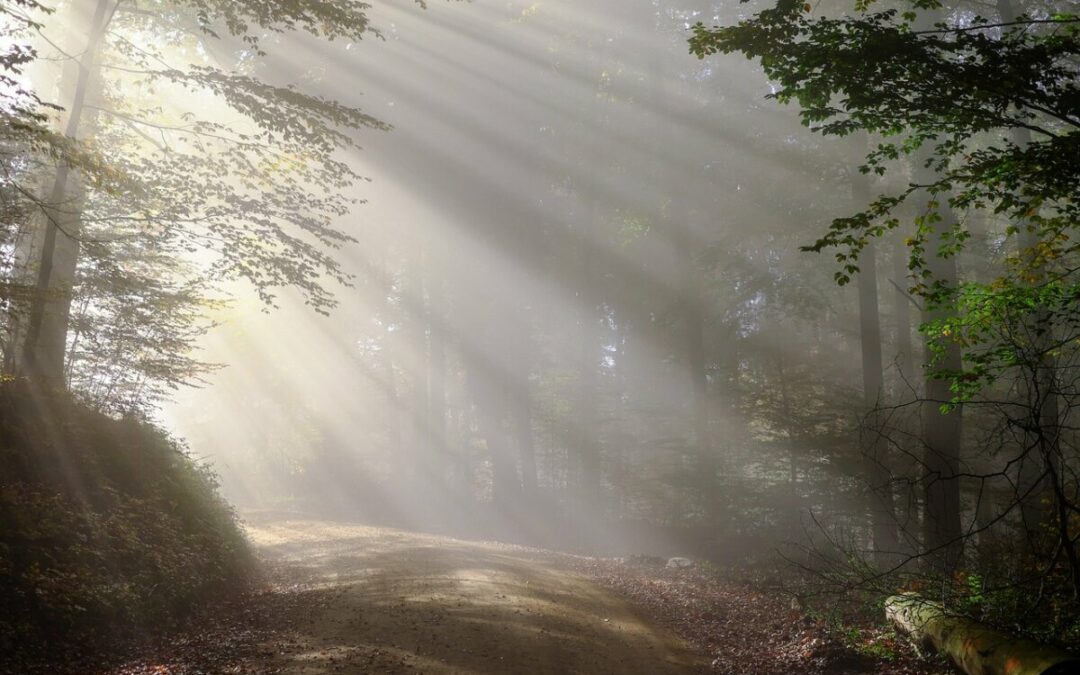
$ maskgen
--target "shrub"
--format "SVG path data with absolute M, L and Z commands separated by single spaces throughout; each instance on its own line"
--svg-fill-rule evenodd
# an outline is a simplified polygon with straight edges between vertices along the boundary
M 68 642 L 99 643 L 105 638 L 178 617 L 194 604 L 246 577 L 251 561 L 243 536 L 228 505 L 220 497 L 211 469 L 193 460 L 176 440 L 146 421 L 134 418 L 114 419 L 88 409 L 67 398 L 33 396 L 27 387 L 8 383 L 0 389 L 0 464 L 4 467 L 0 485 L 0 607 L 0 652 L 31 649 L 48 641 L 53 649 Z

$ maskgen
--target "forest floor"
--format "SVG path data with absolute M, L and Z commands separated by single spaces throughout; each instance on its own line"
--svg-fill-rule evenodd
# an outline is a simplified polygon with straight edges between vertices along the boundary
M 674 570 L 555 553 L 499 543 L 467 541 L 365 526 L 297 519 L 248 523 L 249 536 L 270 570 L 266 585 L 223 611 L 207 613 L 123 665 L 102 671 L 114 675 L 198 675 L 219 673 L 301 675 L 389 673 L 545 675 L 566 674 L 687 675 L 702 673 L 761 675 L 804 673 L 919 675 L 930 672 L 908 657 L 876 658 L 843 645 L 776 599 L 724 582 L 703 570 Z

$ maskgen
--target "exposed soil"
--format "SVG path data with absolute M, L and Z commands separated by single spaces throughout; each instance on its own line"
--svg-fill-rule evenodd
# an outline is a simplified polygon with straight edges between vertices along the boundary
M 201 675 L 233 673 L 255 675 L 309 675 L 389 673 L 544 675 L 566 674 L 687 675 L 710 672 L 725 675 L 834 674 L 923 675 L 934 670 L 913 658 L 907 646 L 887 643 L 888 635 L 863 635 L 863 646 L 846 644 L 778 598 L 700 568 L 677 570 L 610 560 L 579 557 L 505 544 L 472 541 L 315 520 L 267 519 L 248 524 L 249 535 L 270 571 L 268 582 L 260 589 L 192 618 L 190 625 L 147 649 L 144 645 L 123 666 L 72 671 L 113 675 Z M 896 653 L 888 658 L 873 656 L 868 646 Z
M 571 557 L 505 544 L 466 541 L 379 528 L 304 520 L 286 520 L 251 524 L 248 531 L 260 554 L 287 577 L 276 580 L 274 588 L 251 602 L 262 606 L 240 631 L 230 630 L 224 638 L 240 633 L 227 650 L 219 648 L 212 631 L 182 638 L 183 644 L 163 644 L 153 658 L 142 657 L 110 672 L 123 674 L 268 673 L 302 675 L 365 673 L 494 674 L 572 674 L 680 675 L 706 671 L 706 660 L 671 632 L 647 620 L 624 599 L 571 568 Z

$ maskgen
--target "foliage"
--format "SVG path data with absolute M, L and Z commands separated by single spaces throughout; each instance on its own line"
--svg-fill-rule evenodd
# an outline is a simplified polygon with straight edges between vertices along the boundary
M 870 241 L 903 224 L 902 204 L 925 193 L 907 240 L 916 293 L 935 306 L 952 306 L 958 292 L 932 277 L 930 258 L 956 256 L 971 236 L 960 217 L 939 237 L 939 225 L 953 213 L 988 211 L 1011 221 L 1007 236 L 1030 233 L 1040 244 L 1000 282 L 1010 290 L 995 297 L 995 302 L 1011 302 L 1009 311 L 1026 311 L 1025 321 L 1031 323 L 1035 311 L 1045 313 L 1039 296 L 1046 288 L 1022 292 L 1020 282 L 1031 280 L 1047 260 L 1066 260 L 1076 251 L 1068 236 L 1080 221 L 1080 85 L 1075 64 L 1080 55 L 1080 17 L 1054 10 L 1010 20 L 955 14 L 941 20 L 944 11 L 937 1 L 912 0 L 905 12 L 894 8 L 872 11 L 866 2 L 855 15 L 819 16 L 811 5 L 785 0 L 733 26 L 710 28 L 696 24 L 690 50 L 699 56 L 737 52 L 760 60 L 767 76 L 778 84 L 773 99 L 798 104 L 803 124 L 825 135 L 848 135 L 860 131 L 879 135 L 882 140 L 868 155 L 861 171 L 881 175 L 901 168 L 896 161 L 908 157 L 915 163 L 908 186 L 896 193 L 879 196 L 860 213 L 834 220 L 828 232 L 806 250 L 837 249 L 837 281 L 845 285 L 858 270 L 858 257 Z M 990 368 L 977 368 L 974 372 L 942 374 L 952 378 L 960 401 L 986 383 Z M 927 326 L 931 338 L 941 337 L 944 325 Z M 1059 281 L 1072 285 L 1069 268 Z
M 73 323 L 68 329 L 68 383 L 89 403 L 112 412 L 151 408 L 178 385 L 192 383 L 214 366 L 193 357 L 194 341 L 210 327 L 205 311 L 234 280 L 246 281 L 266 304 L 273 304 L 281 288 L 295 288 L 316 311 L 326 313 L 335 303 L 331 285 L 351 283 L 334 254 L 353 240 L 336 223 L 358 201 L 350 191 L 361 179 L 346 160 L 359 129 L 387 130 L 388 126 L 353 107 L 273 80 L 264 66 L 281 53 L 283 40 L 357 40 L 380 33 L 367 20 L 366 2 L 228 2 L 205 0 L 110 4 L 99 28 L 81 13 L 90 3 L 70 3 L 55 10 L 31 0 L 2 4 L 5 32 L 14 42 L 1 61 L 5 124 L 0 143 L 6 342 L 9 366 L 18 360 L 21 324 L 42 303 L 57 302 L 35 287 L 38 265 L 35 238 L 49 221 L 62 231 L 61 246 L 73 249 L 78 261 L 74 285 L 58 292 L 71 298 Z M 73 97 L 77 56 L 88 43 L 97 47 L 79 61 L 86 78 L 86 102 L 70 139 L 57 131 Z M 42 190 L 65 165 L 73 169 L 63 206 L 49 203 Z M 83 35 L 56 32 L 66 22 L 87 28 Z
M 58 642 L 92 642 L 170 619 L 200 600 L 229 588 L 245 575 L 249 562 L 246 546 L 228 506 L 217 496 L 215 479 L 208 467 L 195 461 L 174 441 L 156 428 L 134 417 L 116 420 L 89 410 L 73 400 L 33 400 L 24 386 L 7 384 L 0 393 L 0 436 L 5 440 L 0 453 L 6 469 L 0 492 L 0 599 L 6 610 L 0 622 L 0 644 L 5 652 L 38 648 L 47 639 L 54 649 Z
M 884 175 L 891 161 L 927 148 L 926 166 L 935 170 L 932 180 L 920 182 L 920 177 L 897 195 L 880 197 L 863 213 L 834 221 L 829 233 L 810 249 L 840 248 L 838 280 L 846 282 L 857 269 L 856 262 L 867 241 L 900 223 L 889 215 L 917 189 L 948 197 L 952 209 L 990 208 L 1021 223 L 1036 217 L 1041 230 L 1072 227 L 1078 221 L 1076 152 L 1080 151 L 1080 90 L 1074 62 L 1080 52 L 1080 18 L 1063 12 L 1040 18 L 1024 16 L 1014 22 L 995 22 L 980 16 L 959 18 L 920 29 L 938 2 L 910 2 L 911 11 L 889 9 L 836 18 L 814 16 L 809 5 L 786 0 L 734 26 L 710 29 L 697 23 L 690 49 L 702 58 L 711 54 L 739 52 L 760 60 L 767 75 L 779 84 L 774 99 L 799 105 L 802 123 L 824 134 L 845 135 L 860 131 L 880 134 L 885 140 L 871 151 L 862 170 Z M 925 254 L 949 253 L 964 240 L 962 229 L 939 249 L 926 250 L 925 233 L 921 227 L 913 241 L 913 269 L 925 272 Z M 1038 140 L 1025 144 L 983 133 L 1019 130 L 1037 134 Z M 942 205 L 931 201 L 926 219 L 939 211 Z
M 935 353 L 939 353 L 943 341 L 955 341 L 965 347 L 965 368 L 959 372 L 939 370 L 935 376 L 951 380 L 955 397 L 948 407 L 973 400 L 997 381 L 1018 372 L 1036 388 L 1036 379 L 1053 364 L 1055 369 L 1070 369 L 1076 357 L 1075 347 L 1080 336 L 1080 319 L 1077 302 L 1080 297 L 1080 289 L 1072 278 L 1060 276 L 1033 285 L 1004 276 L 990 283 L 963 282 L 956 291 L 957 315 L 926 323 L 923 330 L 934 340 L 930 343 Z M 1044 383 L 1046 390 L 1032 389 L 1032 394 L 1041 400 L 1051 396 L 1066 395 L 1070 401 L 1074 392 L 1068 382 Z M 1038 401 L 1031 401 L 1031 409 L 1039 409 Z
M 191 265 L 166 254 L 139 238 L 102 245 L 87 242 L 82 248 L 83 260 L 76 283 L 68 340 L 67 379 L 74 396 L 100 411 L 120 416 L 146 411 L 168 399 L 179 387 L 203 384 L 207 375 L 219 367 L 198 357 L 198 340 L 216 325 L 209 316 L 226 302 L 207 296 L 208 289 L 193 277 Z
M 886 191 L 853 215 L 833 219 L 827 232 L 804 250 L 835 252 L 835 281 L 844 286 L 859 272 L 859 259 L 870 244 L 892 230 L 903 229 L 913 296 L 923 303 L 930 384 L 947 380 L 953 396 L 933 397 L 946 413 L 962 404 L 984 437 L 967 441 L 970 448 L 929 448 L 925 457 L 902 447 L 907 432 L 898 425 L 883 431 L 931 481 L 978 482 L 970 529 L 959 536 L 969 548 L 944 575 L 903 568 L 928 554 L 917 534 L 911 533 L 912 554 L 898 553 L 892 571 L 870 564 L 850 541 L 836 544 L 852 554 L 848 560 L 818 559 L 818 568 L 833 584 L 864 584 L 886 592 L 904 569 L 908 584 L 928 584 L 951 601 L 950 611 L 965 611 L 1038 636 L 1066 640 L 1075 632 L 1080 577 L 1075 549 L 1075 444 L 1067 416 L 1075 405 L 1078 278 L 1076 235 L 1080 222 L 1080 18 L 1063 3 L 1032 4 L 1030 13 L 1013 16 L 1009 0 L 997 3 L 998 17 L 984 17 L 979 8 L 946 7 L 937 0 L 910 0 L 880 9 L 872 2 L 856 2 L 853 12 L 834 15 L 816 5 L 782 0 L 733 25 L 712 28 L 696 24 L 690 50 L 701 58 L 720 53 L 740 53 L 759 62 L 774 86 L 773 99 L 798 106 L 802 124 L 824 135 L 866 134 L 876 139 L 858 170 L 873 177 L 899 175 L 905 186 Z M 955 280 L 944 269 L 970 246 L 973 222 L 1000 222 L 999 249 L 1012 249 L 1003 266 Z M 947 451 L 964 460 L 946 476 L 926 457 Z M 903 488 L 907 479 L 895 472 L 891 480 Z M 994 557 L 995 546 L 1004 546 L 1007 554 Z
M 615 589 L 664 623 L 668 628 L 713 658 L 711 671 L 722 674 L 753 673 L 768 675 L 787 673 L 872 673 L 876 675 L 936 675 L 947 671 L 919 660 L 911 644 L 876 626 L 875 621 L 841 622 L 834 616 L 835 606 L 819 610 L 801 607 L 776 588 L 777 578 L 747 578 L 744 574 L 728 569 L 711 569 L 698 565 L 685 569 L 668 569 L 662 566 L 651 567 L 629 558 L 620 562 L 583 558 L 579 564 L 582 571 L 603 585 Z M 775 571 L 754 570 L 764 577 Z

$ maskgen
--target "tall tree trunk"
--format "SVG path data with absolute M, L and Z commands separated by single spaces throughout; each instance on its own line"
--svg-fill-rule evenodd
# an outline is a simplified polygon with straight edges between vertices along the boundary
M 427 365 L 428 398 L 427 403 L 427 425 L 429 432 L 429 447 L 437 481 L 444 486 L 449 466 L 449 461 L 447 444 L 446 343 L 447 332 L 445 307 L 445 295 L 442 280 L 429 276 L 426 314 L 429 338 L 429 354 Z
M 893 242 L 892 266 L 892 302 L 894 318 L 894 343 L 896 376 L 892 390 L 892 399 L 898 406 L 919 399 L 919 382 L 915 375 L 917 371 L 912 336 L 912 308 L 916 303 L 908 291 L 910 284 L 909 256 L 902 233 L 898 233 Z M 903 474 L 908 487 L 893 495 L 897 498 L 896 507 L 898 531 L 902 536 L 902 544 L 905 552 L 912 553 L 912 545 L 920 539 L 920 497 L 912 487 L 914 483 L 911 474 Z M 910 438 L 917 436 L 913 427 L 917 424 L 906 415 L 899 417 L 895 426 L 900 434 L 896 442 L 905 457 L 910 457 L 911 447 Z
M 406 398 L 400 389 L 397 372 L 402 369 L 399 333 L 384 329 L 380 338 L 382 348 L 377 353 L 377 365 L 382 371 L 382 383 L 389 412 L 386 422 L 386 428 L 390 455 L 388 459 L 392 483 L 405 485 L 409 477 L 408 450 L 410 440 L 408 431 L 411 427 L 406 406 Z M 391 266 L 391 253 L 388 247 L 381 252 L 382 256 L 379 266 L 383 305 L 382 310 L 388 317 L 392 317 L 394 312 L 393 297 L 395 293 L 395 279 Z M 392 319 L 387 323 L 394 323 Z
M 796 418 L 791 402 L 791 396 L 789 390 L 789 377 L 785 369 L 785 362 L 783 354 L 778 354 L 776 358 L 776 387 L 779 391 L 780 395 L 779 405 L 782 416 L 788 423 L 786 430 L 787 439 L 785 445 L 788 456 L 788 486 L 789 508 L 785 514 L 789 521 L 792 533 L 796 532 L 800 523 L 801 515 L 801 501 L 799 493 L 799 462 L 798 451 L 804 445 L 800 442 L 799 431 L 803 427 Z
M 924 465 L 927 476 L 924 499 L 924 547 L 933 553 L 931 559 L 941 573 L 950 573 L 959 561 L 963 550 L 960 504 L 960 452 L 962 440 L 962 407 L 957 407 L 945 415 L 939 408 L 953 397 L 949 381 L 935 376 L 933 371 L 960 371 L 962 367 L 961 348 L 955 340 L 946 338 L 939 345 L 942 352 L 931 366 L 934 357 L 928 344 L 926 359 L 929 368 L 923 409 Z M 928 257 L 927 264 L 933 281 L 955 288 L 958 281 L 958 272 L 955 257 L 943 258 L 935 254 Z M 952 316 L 956 308 L 947 303 L 938 305 L 930 303 L 923 312 L 923 323 L 932 323 Z M 951 227 L 944 217 L 934 225 L 928 246 L 929 251 L 936 251 Z
M 697 474 L 699 496 L 705 513 L 705 535 L 711 540 L 715 534 L 714 529 L 719 519 L 716 489 L 717 461 L 710 435 L 707 362 L 705 345 L 704 308 L 702 285 L 692 242 L 693 234 L 688 209 L 684 209 L 682 222 L 671 222 L 672 235 L 677 251 L 677 259 L 681 269 L 681 303 L 685 346 L 686 370 L 691 390 L 693 441 L 693 458 Z
M 572 444 L 576 451 L 580 473 L 577 488 L 577 503 L 591 516 L 596 516 L 601 504 L 599 499 L 601 487 L 600 446 L 597 431 L 597 406 L 599 353 L 600 341 L 599 332 L 600 320 L 597 315 L 596 288 L 597 278 L 596 269 L 597 259 L 593 254 L 598 218 L 598 205 L 591 199 L 584 225 L 578 232 L 578 243 L 580 252 L 577 315 L 578 344 L 577 365 L 578 379 L 572 426 Z
M 62 388 L 64 384 L 64 360 L 73 288 L 79 253 L 79 240 L 85 193 L 79 173 L 65 161 L 61 160 L 43 208 L 45 223 L 33 293 L 18 368 L 21 373 L 49 387 Z M 95 61 L 109 21 L 111 0 L 97 0 L 89 26 L 85 49 L 80 56 L 64 134 L 69 139 L 78 140 L 89 91 L 96 86 Z
M 860 322 L 860 335 L 864 405 L 866 413 L 861 442 L 867 480 L 870 490 L 870 505 L 873 546 L 877 563 L 882 566 L 888 565 L 897 557 L 899 540 L 887 441 L 883 436 L 881 408 L 884 394 L 883 365 L 875 246 L 871 245 L 864 249 L 859 259 L 858 293 Z
M 406 272 L 412 276 L 411 288 L 406 287 L 406 299 L 405 306 L 411 308 L 405 320 L 412 330 L 406 331 L 411 401 L 410 408 L 412 452 L 410 470 L 413 487 L 425 495 L 429 494 L 435 483 L 434 476 L 436 470 L 432 460 L 428 408 L 429 395 L 427 381 L 429 371 L 427 341 L 427 327 L 425 289 L 425 277 L 423 269 L 423 250 L 416 250 L 410 261 L 412 269 Z
M 1053 342 L 1053 336 L 1047 324 L 1048 317 L 1045 312 L 1038 312 L 1030 319 L 1034 325 L 1028 327 L 1030 332 L 1036 336 L 1022 389 L 1024 399 L 1021 403 L 1030 411 L 1024 441 L 1023 456 L 1019 463 L 1018 489 L 1021 515 L 1026 532 L 1035 534 L 1055 514 L 1050 506 L 1054 501 L 1055 487 L 1047 484 L 1056 469 L 1052 465 L 1060 455 L 1059 438 L 1060 415 L 1055 378 L 1057 367 L 1056 359 L 1048 353 Z M 1038 260 L 1039 233 L 1029 228 L 1029 223 L 1016 223 L 1018 231 L 1017 243 L 1024 270 L 1030 274 L 1033 285 L 1041 284 L 1046 274 Z M 1016 22 L 1017 13 L 1012 0 L 996 0 L 1001 23 Z M 1029 145 L 1032 139 L 1030 129 L 1014 128 L 1012 132 L 1013 140 L 1020 148 Z
M 598 430 L 599 369 L 602 337 L 600 333 L 602 304 L 599 288 L 602 279 L 597 244 L 602 232 L 602 206 L 593 186 L 583 182 L 578 188 L 578 201 L 584 208 L 584 214 L 578 218 L 577 227 L 567 236 L 567 243 L 579 257 L 575 274 L 578 283 L 576 320 L 578 333 L 577 373 L 578 378 L 574 413 L 571 420 L 571 449 L 576 450 L 579 473 L 575 500 L 587 517 L 599 517 L 606 506 L 601 498 L 602 492 L 601 442 Z M 607 64 L 611 44 L 605 42 L 598 51 L 591 51 L 586 60 L 593 76 L 592 98 L 586 123 L 594 126 L 589 132 L 592 138 L 591 159 L 595 166 L 605 167 L 608 159 L 595 131 L 604 127 L 605 111 L 601 94 L 602 73 Z
M 490 368 L 482 368 L 478 374 L 474 369 L 473 388 L 477 406 L 478 422 L 487 447 L 492 468 L 492 501 L 501 513 L 507 513 L 514 507 L 521 490 L 513 455 L 511 439 L 506 427 L 507 405 L 507 389 L 504 375 L 492 371 L 498 369 Z
M 911 310 L 914 301 L 907 291 L 909 285 L 908 252 L 902 236 L 896 236 L 893 246 L 893 288 L 892 299 L 894 318 L 895 363 L 897 372 L 897 378 L 893 392 L 894 399 L 898 401 L 910 400 L 915 386 L 913 375 L 915 371 Z
M 533 435 L 532 407 L 527 378 L 526 378 L 514 395 L 515 410 L 514 415 L 515 430 L 519 455 L 523 496 L 527 504 L 533 504 L 537 495 L 537 468 L 535 446 Z
M 960 343 L 948 336 L 943 336 L 936 346 L 941 353 L 934 353 L 931 342 L 927 340 L 925 360 L 926 376 L 922 412 L 924 454 L 922 468 L 924 473 L 923 548 L 928 554 L 927 561 L 939 575 L 944 576 L 954 571 L 963 554 L 963 534 L 961 518 L 961 503 L 960 454 L 962 442 L 962 407 L 958 406 L 945 414 L 940 408 L 953 399 L 949 380 L 935 375 L 944 371 L 959 372 L 963 366 Z M 929 274 L 928 284 L 938 284 L 945 289 L 955 289 L 960 278 L 955 254 L 945 257 L 938 254 L 939 249 L 950 242 L 955 216 L 944 200 L 945 194 L 927 195 L 926 212 L 935 211 L 938 217 L 928 219 L 924 224 L 929 230 L 926 240 L 926 270 Z M 932 158 L 932 140 L 914 157 L 912 174 L 918 185 L 932 185 L 938 180 L 938 174 L 928 163 Z M 958 308 L 947 296 L 942 302 L 925 301 L 922 312 L 922 323 L 929 324 L 952 317 Z M 916 25 L 918 30 L 932 30 L 935 23 L 943 20 L 940 8 L 920 12 Z
M 859 257 L 859 272 L 857 282 L 864 407 L 866 415 L 861 432 L 861 447 L 864 464 L 865 479 L 869 487 L 869 495 L 874 556 L 878 566 L 887 567 L 897 558 L 899 540 L 888 448 L 888 444 L 883 437 L 881 407 L 884 403 L 884 382 L 876 252 L 875 244 L 871 241 Z M 865 208 L 872 196 L 868 177 L 852 167 L 851 180 L 852 197 L 856 208 Z M 862 150 L 868 145 L 863 138 Z
M 404 448 L 405 442 L 403 430 L 403 418 L 405 414 L 397 383 L 394 363 L 387 349 L 379 352 L 385 376 L 385 389 L 388 405 L 391 412 L 387 419 L 387 431 L 390 448 L 392 454 L 390 463 L 394 481 L 400 482 L 405 471 L 402 461 L 405 456 Z

